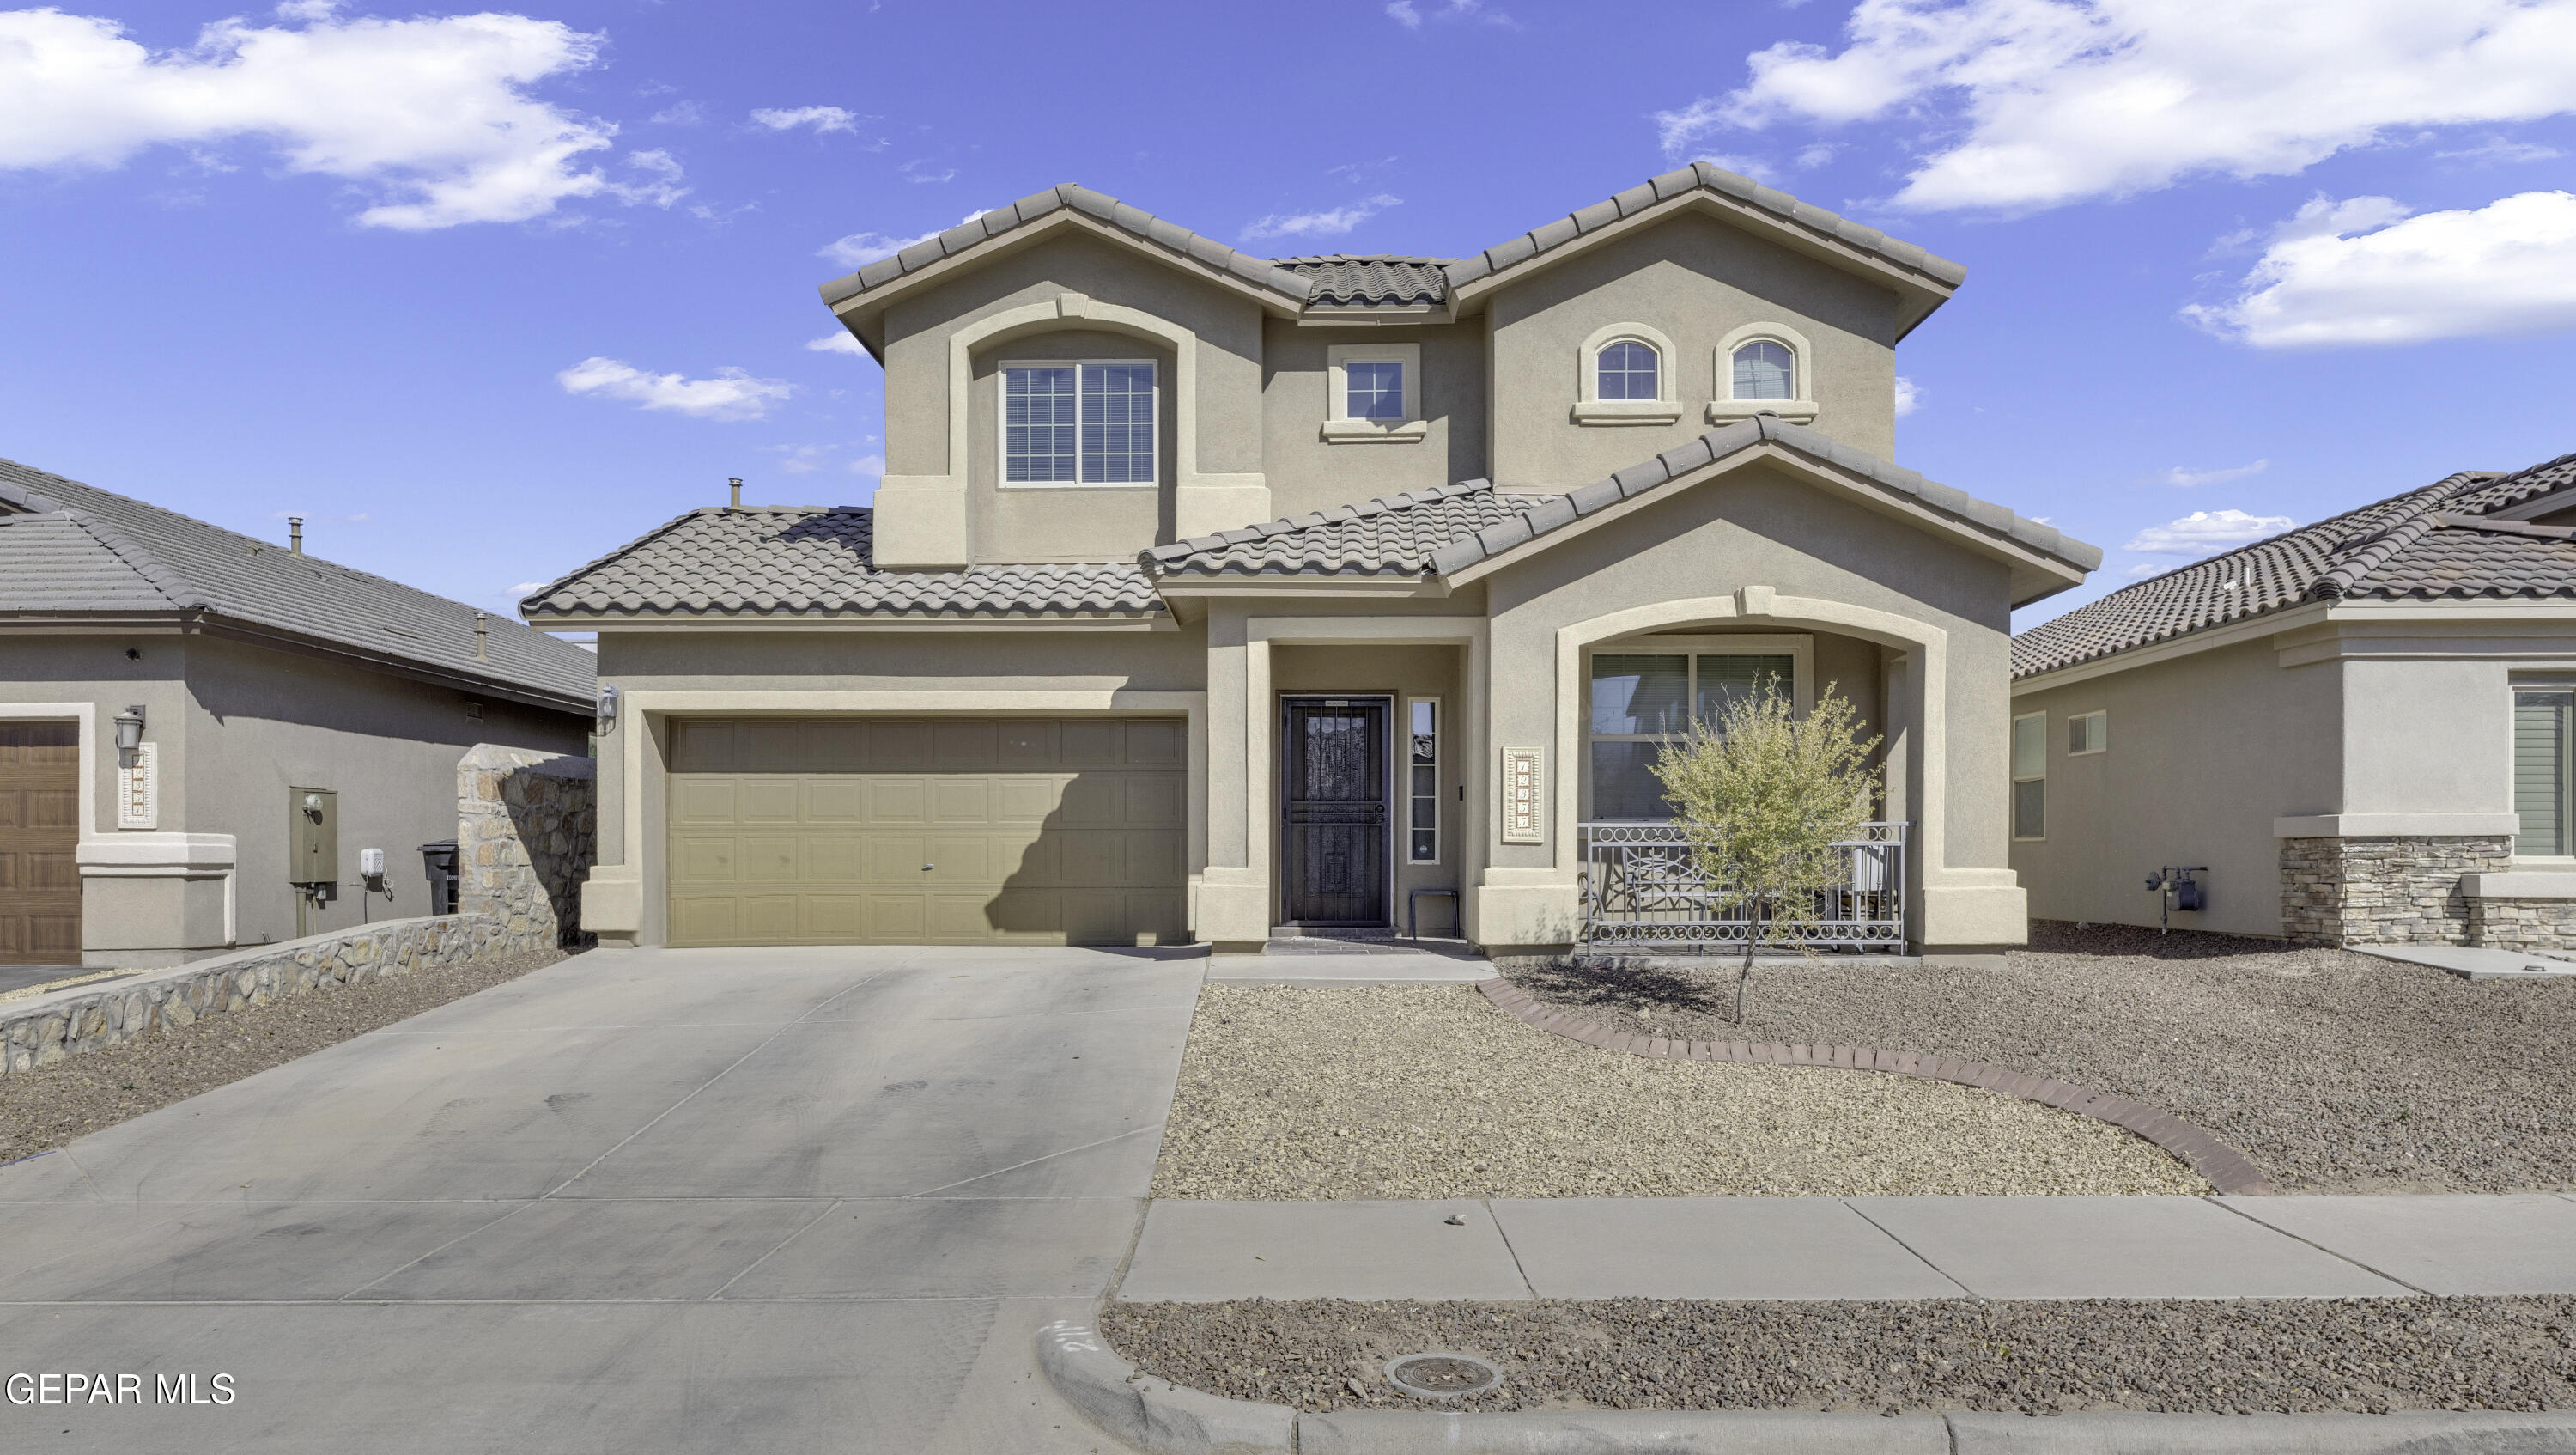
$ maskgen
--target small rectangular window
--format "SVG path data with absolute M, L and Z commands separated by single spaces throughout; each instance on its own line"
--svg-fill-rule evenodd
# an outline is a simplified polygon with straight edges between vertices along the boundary
M 1405 403 L 1404 366 L 1396 361 L 1354 361 L 1345 365 L 1347 385 L 1346 411 L 1349 418 L 1365 420 L 1403 422 L 1408 418 Z
M 1156 480 L 1156 443 L 1159 424 L 1155 365 L 1149 361 L 1006 366 L 1003 370 L 1003 478 L 1006 483 L 1151 484 Z
M 2042 713 L 2012 719 L 2011 756 L 2012 802 L 2012 837 L 2016 839 L 2044 839 L 2046 822 L 2046 715 Z
M 2523 857 L 2562 857 L 2571 854 L 2568 781 L 2571 730 L 2576 730 L 2576 690 L 2517 691 L 2514 702 L 2513 793 L 2519 828 L 2513 852 Z
M 1438 828 L 1439 786 L 1438 701 L 1431 699 L 1412 699 L 1409 704 L 1408 788 L 1409 792 L 1408 863 L 1433 864 L 1439 861 Z
M 2068 756 L 2079 756 L 2103 753 L 2107 747 L 2107 712 L 2098 711 L 2068 717 Z

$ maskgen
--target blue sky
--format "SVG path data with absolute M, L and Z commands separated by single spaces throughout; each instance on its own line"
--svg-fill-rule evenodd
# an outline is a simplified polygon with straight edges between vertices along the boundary
M 1899 461 L 2107 548 L 2093 586 L 2038 607 L 2043 616 L 2211 546 L 2328 514 L 2466 468 L 2515 468 L 2576 447 L 2576 0 L 1887 0 L 1675 5 L 1416 0 L 1240 5 L 537 3 L 478 15 L 299 3 L 257 12 L 133 0 L 0 15 L 0 454 L 272 538 L 301 512 L 315 552 L 493 608 L 745 478 L 754 502 L 865 503 L 880 453 L 880 374 L 865 357 L 810 346 L 838 331 L 813 288 L 884 247 L 1060 181 L 1078 181 L 1252 251 L 1471 252 L 1691 158 L 1712 157 L 1966 263 L 1970 281 L 1899 352 L 1917 404 L 1899 423 Z

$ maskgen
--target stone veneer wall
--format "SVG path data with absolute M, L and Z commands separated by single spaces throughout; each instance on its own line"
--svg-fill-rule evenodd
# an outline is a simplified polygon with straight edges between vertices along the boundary
M 2549 898 L 2480 897 L 2470 900 L 2471 943 L 2479 946 L 2525 952 L 2576 952 L 2576 900 Z
M 2512 839 L 2506 836 L 2291 838 L 2281 840 L 2282 913 L 2285 936 L 2296 942 L 2326 944 L 2365 943 L 2476 944 L 2470 902 L 2460 889 L 2463 874 L 2505 871 L 2511 865 Z
M 184 1027 L 205 1016 L 269 1003 L 279 998 L 433 966 L 554 947 L 553 926 L 516 930 L 489 916 L 450 915 L 397 920 L 244 950 L 86 991 L 76 987 L 14 1005 L 0 1001 L 0 1072 L 23 1072 L 168 1027 Z
M 596 767 L 593 759 L 484 744 L 472 748 L 458 764 L 460 913 L 496 918 L 514 935 L 539 934 L 567 948 L 591 942 L 579 928 L 579 885 L 596 857 Z

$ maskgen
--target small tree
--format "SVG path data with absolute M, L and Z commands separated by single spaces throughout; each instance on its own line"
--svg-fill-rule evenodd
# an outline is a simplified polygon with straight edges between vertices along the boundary
M 1728 703 L 1714 723 L 1694 722 L 1687 737 L 1667 747 L 1654 769 L 1676 809 L 1698 867 L 1719 907 L 1741 907 L 1748 922 L 1734 1017 L 1741 1025 L 1753 956 L 1760 945 L 1784 938 L 1784 928 L 1814 921 L 1818 898 L 1847 884 L 1843 853 L 1833 846 L 1858 837 L 1877 792 L 1880 770 L 1869 761 L 1880 740 L 1860 737 L 1853 706 L 1829 688 L 1803 718 L 1774 685 Z

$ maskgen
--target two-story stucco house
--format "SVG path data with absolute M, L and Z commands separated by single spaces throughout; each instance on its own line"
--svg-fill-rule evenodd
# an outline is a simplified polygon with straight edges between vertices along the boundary
M 2022 941 L 2026 909 L 2006 856 L 2009 611 L 2081 581 L 2098 551 L 1893 464 L 1895 346 L 1961 283 L 1957 265 L 1708 165 L 1672 172 L 1467 258 L 1248 256 L 1076 185 L 1047 190 L 823 286 L 823 300 L 886 372 L 886 475 L 872 507 L 702 508 L 528 598 L 536 625 L 597 632 L 602 680 L 622 693 L 621 720 L 602 741 L 601 861 L 585 888 L 584 925 L 613 944 L 1188 940 L 1258 947 L 1279 927 L 1398 925 L 1421 889 L 1456 891 L 1463 933 L 1499 954 L 1600 939 L 1725 938 L 1613 881 L 1654 871 L 1664 807 L 1649 768 L 1663 740 L 1753 683 L 1848 695 L 1886 743 L 1885 822 L 1859 847 L 1838 940 L 1967 952 Z M 1423 901 L 1424 925 L 1447 929 L 1446 897 Z

